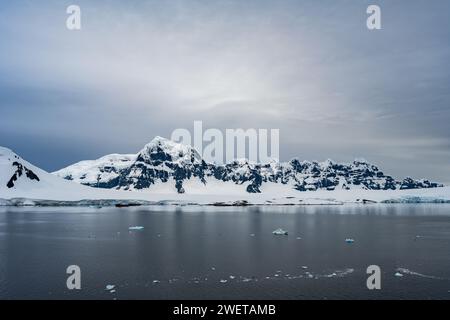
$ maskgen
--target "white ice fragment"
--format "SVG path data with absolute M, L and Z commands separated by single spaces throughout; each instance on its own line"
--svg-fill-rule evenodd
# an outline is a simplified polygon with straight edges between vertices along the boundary
M 325 276 L 331 278 L 332 277 L 336 277 L 337 275 L 338 274 L 334 272 L 331 274 Z
M 145 228 L 142 226 L 133 226 L 128 228 L 130 229 L 128 230 L 141 230 Z
M 153 280 L 153 284 L 156 284 L 161 282 L 158 280 Z
M 403 277 L 403 274 L 399 273 L 401 272 L 396 272 L 394 275 L 397 277 Z
M 288 235 L 288 232 L 282 229 L 283 228 L 279 228 L 275 230 L 272 233 L 275 235 Z
M 231 279 L 235 279 L 235 276 L 231 275 L 228 277 Z
M 351 244 L 349 243 L 354 243 L 355 240 L 351 238 L 347 238 L 346 240 L 345 238 L 345 242 Z
M 114 289 L 115 287 L 115 285 L 106 285 L 106 289 L 104 289 L 109 291 Z
M 229 281 L 227 280 L 224 279 L 220 280 L 220 283 L 226 283 Z

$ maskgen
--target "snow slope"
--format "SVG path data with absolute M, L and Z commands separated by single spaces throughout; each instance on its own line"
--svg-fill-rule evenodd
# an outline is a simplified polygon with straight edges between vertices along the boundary
M 99 190 L 81 185 L 76 183 L 65 180 L 44 171 L 26 161 L 7 148 L 0 147 L 0 198 L 6 199 L 17 198 L 42 199 L 63 200 L 78 200 L 81 198 L 99 197 L 103 194 L 96 192 L 101 190 Z M 31 171 L 36 175 L 38 179 L 30 179 L 25 173 L 17 174 L 17 179 L 12 186 L 8 187 L 8 183 L 13 175 L 17 173 L 17 167 L 16 163 Z
M 292 188 L 292 184 L 264 184 L 261 188 L 261 193 L 247 193 L 246 189 L 249 182 L 241 184 L 236 184 L 232 181 L 223 182 L 212 177 L 206 177 L 206 184 L 192 177 L 185 181 L 186 192 L 182 194 L 178 193 L 173 183 L 159 184 L 150 189 L 127 191 L 96 188 L 85 186 L 59 177 L 44 171 L 21 158 L 9 149 L 0 147 L 0 205 L 31 204 L 49 205 L 48 200 L 52 200 L 51 205 L 63 204 L 68 205 L 88 205 L 100 200 L 103 205 L 142 200 L 142 204 L 204 204 L 227 205 L 239 203 L 274 205 L 281 204 L 341 204 L 349 202 L 363 202 L 363 199 L 381 202 L 450 202 L 450 187 L 401 190 L 369 190 L 361 188 L 355 188 L 351 190 L 341 189 L 331 191 L 323 190 L 300 192 Z M 125 163 L 133 161 L 133 155 L 114 155 L 114 161 L 119 160 Z M 102 159 L 106 163 L 111 160 L 111 155 Z M 89 167 L 89 161 L 78 164 Z

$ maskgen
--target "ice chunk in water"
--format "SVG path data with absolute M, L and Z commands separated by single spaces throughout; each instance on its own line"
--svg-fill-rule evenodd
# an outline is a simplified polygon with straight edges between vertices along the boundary
M 288 232 L 282 229 L 283 228 L 279 228 L 275 230 L 272 233 L 275 235 L 288 235 Z
M 133 226 L 128 228 L 130 229 L 128 230 L 141 230 L 145 228 L 142 226 Z

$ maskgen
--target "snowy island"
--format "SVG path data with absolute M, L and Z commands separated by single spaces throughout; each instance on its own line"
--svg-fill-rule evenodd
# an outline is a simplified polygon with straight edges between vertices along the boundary
M 266 164 L 251 163 L 244 159 L 221 165 L 205 162 L 195 149 L 157 136 L 137 154 L 116 154 L 108 155 L 96 160 L 83 161 L 62 169 L 53 173 L 49 173 L 31 164 L 7 148 L 0 147 L 0 205 L 31 205 L 50 206 L 95 205 L 101 206 L 114 205 L 120 206 L 166 204 L 185 205 L 189 204 L 225 206 L 266 205 L 295 205 L 363 203 L 450 203 L 450 187 L 425 180 L 404 179 L 399 181 L 381 171 L 378 167 L 363 160 L 356 160 L 349 164 L 342 164 L 331 161 L 319 162 L 300 161 L 295 159 L 285 163 L 274 162 Z

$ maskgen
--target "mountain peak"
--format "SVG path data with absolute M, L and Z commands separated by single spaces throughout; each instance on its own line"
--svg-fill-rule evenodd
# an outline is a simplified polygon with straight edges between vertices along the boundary
M 142 150 L 138 154 L 138 161 L 152 160 L 167 161 L 188 163 L 193 162 L 201 162 L 202 160 L 200 155 L 193 147 L 177 143 L 173 141 L 160 136 L 156 136 L 150 143 L 146 144 Z

